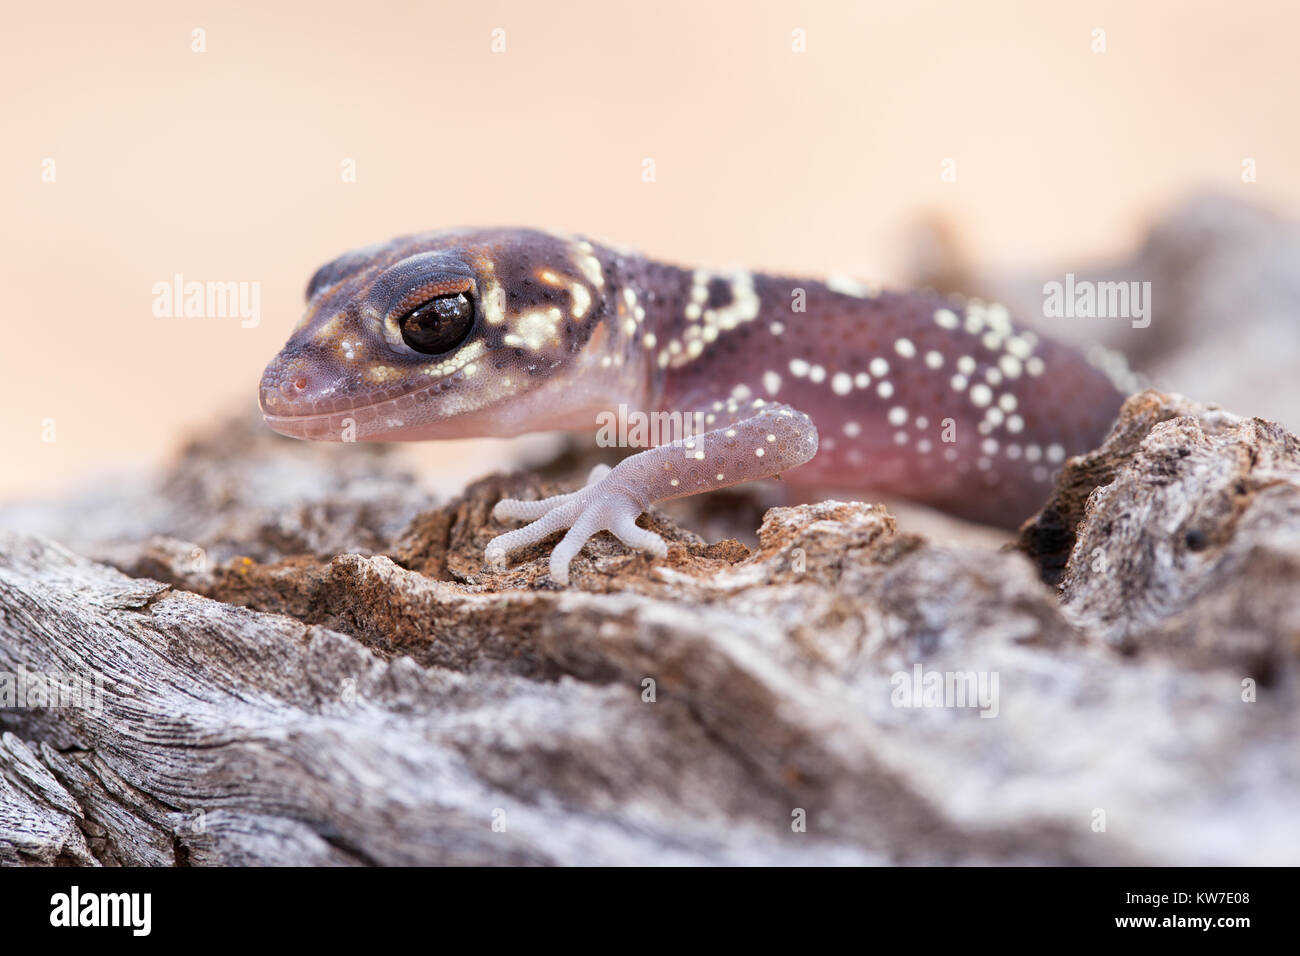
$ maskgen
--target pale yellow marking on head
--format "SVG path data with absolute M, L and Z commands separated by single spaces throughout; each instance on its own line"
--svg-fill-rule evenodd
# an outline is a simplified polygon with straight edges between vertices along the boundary
M 492 325 L 498 325 L 506 321 L 506 297 L 503 289 L 494 277 L 486 285 L 482 293 L 483 309 L 485 320 Z
M 342 313 L 337 313 L 319 327 L 313 335 L 313 339 L 319 342 L 326 342 L 338 335 L 342 328 L 344 317 Z
M 584 317 L 590 307 L 592 300 L 590 292 L 586 286 L 575 282 L 570 287 L 572 302 L 572 315 L 574 319 L 580 319 Z
M 590 242 L 584 240 L 576 243 L 572 254 L 575 265 L 579 268 L 590 283 L 598 289 L 604 287 L 604 279 L 603 270 L 599 261 L 594 254 L 594 249 Z
M 521 314 L 514 322 L 513 331 L 505 335 L 503 340 L 506 345 L 518 347 L 522 346 L 538 352 L 546 343 L 559 345 L 558 328 L 562 315 L 557 306 L 543 310 L 537 310 Z
M 484 353 L 485 349 L 481 341 L 477 340 L 468 343 L 453 355 L 443 361 L 433 365 L 425 366 L 419 369 L 420 373 L 433 378 L 442 378 L 453 374 L 461 369 L 466 368 L 467 374 L 472 374 L 467 366 Z

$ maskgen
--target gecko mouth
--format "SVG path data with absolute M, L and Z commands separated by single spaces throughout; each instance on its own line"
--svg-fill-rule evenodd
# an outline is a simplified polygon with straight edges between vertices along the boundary
M 263 416 L 268 426 L 278 433 L 294 438 L 345 442 L 375 438 L 386 440 L 401 440 L 408 437 L 421 437 L 437 428 L 441 418 L 430 404 L 435 389 L 427 386 L 398 396 L 357 405 L 350 405 L 336 400 L 334 410 L 322 411 L 319 403 L 301 403 L 296 407 L 291 403 L 277 403 L 274 411 L 268 410 L 266 402 L 261 403 Z M 422 431 L 420 435 L 411 435 L 416 428 Z
M 429 383 L 414 389 L 388 389 L 361 402 L 348 395 L 329 394 L 333 387 L 314 389 L 310 376 L 301 374 L 292 378 L 283 378 L 268 369 L 259 389 L 259 405 L 265 421 L 274 431 L 291 437 L 331 441 L 354 441 L 379 433 L 396 432 L 410 426 L 426 424 L 437 416 L 431 403 L 436 393 L 443 390 L 445 384 L 438 382 Z
M 469 395 L 439 395 L 452 389 L 453 381 L 427 383 L 416 389 L 387 394 L 380 398 L 357 404 L 344 397 L 325 398 L 312 401 L 287 399 L 279 388 L 268 389 L 265 381 L 258 398 L 265 422 L 272 430 L 289 437 L 322 441 L 348 442 L 369 440 L 398 441 L 464 437 L 468 434 L 497 434 L 498 426 L 486 410 L 476 406 Z

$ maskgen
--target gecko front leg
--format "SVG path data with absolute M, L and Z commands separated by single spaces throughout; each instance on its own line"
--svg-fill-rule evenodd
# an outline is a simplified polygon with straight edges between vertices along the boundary
M 590 536 L 607 529 L 627 545 L 662 558 L 668 551 L 662 537 L 635 524 L 651 503 L 700 493 L 772 476 L 805 463 L 817 453 L 817 428 L 808 416 L 788 406 L 756 400 L 742 405 L 732 400 L 715 417 L 716 428 L 637 453 L 610 469 L 596 468 L 580 491 L 534 501 L 503 499 L 494 508 L 494 518 L 532 520 L 527 526 L 492 539 L 484 554 L 489 565 L 502 568 L 510 552 L 535 543 L 564 528 L 569 531 L 552 552 L 549 567 L 553 582 L 567 585 L 569 565 Z

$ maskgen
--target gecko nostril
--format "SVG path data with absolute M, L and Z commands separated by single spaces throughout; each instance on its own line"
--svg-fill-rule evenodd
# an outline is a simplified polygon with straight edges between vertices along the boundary
M 308 379 L 304 376 L 299 376 L 292 380 L 292 384 L 293 388 L 300 391 L 306 388 L 308 384 Z

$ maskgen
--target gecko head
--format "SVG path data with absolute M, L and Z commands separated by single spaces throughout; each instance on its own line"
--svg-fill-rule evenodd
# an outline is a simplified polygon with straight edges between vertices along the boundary
M 593 420 L 587 406 L 601 407 L 600 376 L 587 374 L 603 329 L 605 277 L 597 251 L 585 240 L 526 230 L 475 230 L 409 236 L 350 252 L 319 269 L 308 284 L 306 314 L 262 376 L 259 399 L 265 419 L 274 430 L 294 437 L 341 441 L 476 437 L 589 425 Z

